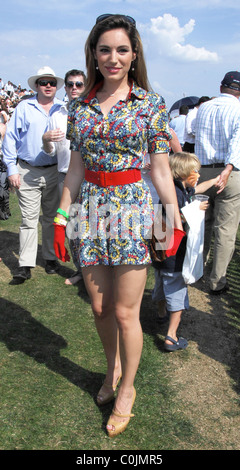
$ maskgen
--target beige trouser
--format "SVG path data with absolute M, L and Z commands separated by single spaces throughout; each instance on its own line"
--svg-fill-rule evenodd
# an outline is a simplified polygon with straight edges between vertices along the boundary
M 209 197 L 210 208 L 206 211 L 205 222 L 205 230 L 204 253 L 205 261 L 208 257 L 213 232 L 214 234 L 213 263 L 210 278 L 210 288 L 213 290 L 219 290 L 225 286 L 226 282 L 226 274 L 228 266 L 234 253 L 236 236 L 240 220 L 240 171 L 232 171 L 225 189 L 218 195 L 215 187 L 210 188 L 206 193 Z M 223 168 L 201 168 L 201 175 L 199 183 L 216 177 L 223 171 Z
M 57 175 L 57 165 L 46 167 L 34 167 L 19 159 L 18 169 L 21 179 L 21 185 L 17 192 L 22 218 L 19 235 L 20 248 L 19 251 L 19 266 L 24 266 L 35 267 L 38 247 L 38 225 L 41 208 L 42 210 L 42 257 L 46 260 L 55 260 L 56 258 L 53 246 L 54 229 L 53 225 L 53 221 L 59 202 L 58 184 Z

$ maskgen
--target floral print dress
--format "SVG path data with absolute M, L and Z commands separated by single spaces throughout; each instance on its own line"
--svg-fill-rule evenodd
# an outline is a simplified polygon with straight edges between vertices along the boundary
M 111 172 L 142 168 L 146 153 L 165 153 L 169 151 L 169 141 L 171 137 L 169 130 L 167 113 L 164 98 L 152 92 L 147 92 L 139 87 L 133 82 L 127 100 L 120 100 L 110 111 L 107 116 L 103 116 L 96 94 L 102 84 L 97 85 L 87 97 L 74 100 L 69 107 L 67 137 L 71 142 L 71 150 L 80 152 L 87 170 Z M 80 192 L 78 199 L 72 206 L 67 231 L 68 237 L 73 238 L 79 262 L 82 267 L 100 264 L 111 266 L 123 264 L 135 265 L 151 263 L 150 247 L 151 229 L 153 218 L 153 208 L 151 195 L 148 185 L 142 180 L 126 185 L 102 187 L 84 180 L 81 185 Z

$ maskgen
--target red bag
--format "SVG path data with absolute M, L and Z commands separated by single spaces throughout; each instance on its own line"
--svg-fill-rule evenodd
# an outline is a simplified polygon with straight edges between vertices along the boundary
M 56 256 L 62 261 L 67 262 L 65 261 L 70 261 L 70 257 L 67 250 L 65 246 L 65 235 L 66 227 L 63 225 L 59 225 L 54 223 L 54 248 Z
M 183 231 L 179 229 L 174 228 L 174 229 L 169 245 L 172 248 L 167 249 L 165 255 L 166 253 L 166 257 L 174 256 L 176 254 L 182 240 L 185 235 L 186 237 L 186 233 Z

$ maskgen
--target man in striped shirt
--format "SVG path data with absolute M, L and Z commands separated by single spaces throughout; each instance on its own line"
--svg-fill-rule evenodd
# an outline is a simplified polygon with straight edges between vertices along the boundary
M 226 273 L 235 248 L 236 235 L 240 219 L 240 101 L 240 71 L 227 72 L 221 83 L 220 90 L 220 96 L 201 105 L 198 111 L 196 121 L 195 152 L 202 165 L 200 182 L 220 175 L 218 188 L 212 188 L 205 193 L 209 196 L 209 208 L 206 213 L 205 224 L 205 234 L 204 255 L 207 262 L 211 241 L 212 232 L 214 231 L 214 245 L 212 270 L 210 276 L 210 294 L 220 294 L 228 291 L 228 285 L 226 279 Z

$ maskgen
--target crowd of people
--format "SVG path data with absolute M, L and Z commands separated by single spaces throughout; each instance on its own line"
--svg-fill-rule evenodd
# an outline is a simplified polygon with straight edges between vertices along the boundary
M 33 91 L 22 88 L 21 85 L 15 86 L 9 79 L 5 84 L 0 77 L 0 122 L 7 123 L 11 116 L 15 108 L 20 101 L 28 96 L 33 95 Z
M 39 214 L 42 208 L 42 255 L 47 275 L 57 273 L 60 267 L 57 258 L 64 262 L 71 260 L 66 245 L 66 234 L 77 271 L 68 283 L 73 284 L 83 278 L 89 296 L 97 330 L 106 356 L 107 368 L 106 376 L 97 396 L 97 402 L 100 407 L 113 400 L 118 386 L 118 391 L 112 412 L 107 424 L 108 436 L 114 437 L 125 430 L 130 420 L 136 395 L 134 384 L 143 345 L 143 338 L 139 315 L 148 269 L 152 262 L 152 229 L 155 223 L 151 188 L 154 187 L 154 202 L 160 202 L 165 218 L 168 206 L 172 208 L 169 232 L 163 251 L 165 260 L 154 265 L 156 276 L 153 298 L 161 303 L 164 321 L 170 321 L 164 345 L 167 352 L 187 348 L 187 339 L 178 337 L 177 332 L 183 310 L 188 308 L 187 285 L 182 276 L 182 267 L 188 241 L 188 223 L 183 211 L 191 202 L 195 193 L 204 192 L 210 197 L 208 203 L 199 203 L 198 210 L 206 212 L 209 245 L 214 230 L 214 261 L 210 279 L 211 293 L 220 294 L 227 291 L 226 273 L 234 248 L 236 233 L 240 217 L 240 160 L 238 154 L 240 139 L 240 72 L 228 72 L 221 83 L 220 98 L 202 97 L 194 110 L 181 110 L 179 116 L 170 125 L 164 98 L 151 90 L 148 80 L 141 39 L 133 17 L 122 15 L 100 15 L 92 29 L 86 43 L 86 76 L 81 70 L 73 69 L 66 72 L 65 79 L 58 77 L 50 67 L 43 67 L 27 81 L 34 95 L 25 99 L 17 98 L 17 104 L 7 123 L 2 149 L 9 185 L 16 190 L 22 217 L 19 235 L 20 246 L 18 267 L 12 278 L 16 284 L 29 280 L 36 264 Z M 65 103 L 56 98 L 56 91 L 64 86 L 69 100 Z M 150 186 L 144 172 L 145 167 L 151 180 Z M 209 246 L 205 250 L 206 259 Z
M 18 87 L 14 85 L 10 80 L 4 83 L 1 77 L 0 80 L 0 220 L 4 220 L 8 219 L 11 214 L 9 204 L 9 185 L 6 172 L 6 169 L 2 159 L 2 144 L 7 128 L 7 124 L 9 121 L 15 108 L 20 101 L 26 94 L 26 90 L 22 89 L 20 85 Z M 32 93 L 30 90 L 30 94 Z

